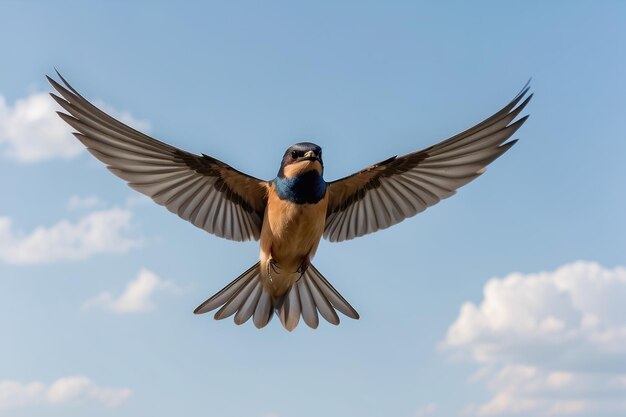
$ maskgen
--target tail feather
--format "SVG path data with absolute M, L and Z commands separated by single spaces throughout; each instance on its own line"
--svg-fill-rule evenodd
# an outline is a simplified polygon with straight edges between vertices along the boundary
M 194 310 L 194 314 L 202 314 L 211 311 L 227 302 L 229 300 L 235 295 L 244 284 L 259 275 L 259 270 L 260 262 L 258 262 L 252 266 L 220 291 L 209 298 Z
M 313 282 L 315 282 L 320 289 L 333 306 L 336 309 L 348 317 L 358 320 L 360 317 L 358 313 L 324 277 L 313 265 L 311 265 L 307 270 L 308 274 L 310 270 L 310 276 Z
M 253 321 L 255 326 L 260 329 L 264 327 L 268 324 L 271 319 L 273 314 L 272 299 L 270 295 L 267 291 L 263 290 L 255 309 L 254 314 Z
M 215 319 L 220 320 L 235 314 L 234 320 L 236 324 L 240 325 L 252 318 L 255 326 L 261 328 L 266 326 L 274 314 L 278 315 L 282 324 L 289 332 L 297 327 L 301 316 L 306 324 L 313 329 L 317 328 L 319 324 L 318 312 L 331 324 L 338 325 L 340 320 L 336 310 L 353 319 L 359 319 L 358 313 L 321 274 L 312 264 L 299 280 L 282 297 L 274 298 L 264 289 L 260 277 L 260 263 L 259 261 L 227 286 L 200 305 L 194 312 L 201 314 L 221 307 L 215 315 Z
M 311 328 L 316 329 L 319 324 L 319 320 L 316 308 L 316 304 L 312 297 L 310 289 L 306 279 L 302 278 L 296 284 L 299 294 L 301 307 L 301 311 L 304 322 Z
M 298 323 L 300 318 L 301 311 L 300 298 L 295 284 L 289 291 L 279 308 L 279 316 L 283 327 L 289 331 L 294 330 Z
M 258 283 L 258 280 L 250 279 L 247 283 L 240 288 L 222 307 L 215 315 L 215 320 L 220 320 L 228 317 L 234 314 L 241 308 L 243 304 L 249 297 L 254 288 L 256 283 Z
M 234 320 L 237 325 L 241 325 L 250 319 L 254 313 L 257 304 L 261 295 L 263 289 L 260 280 L 257 280 L 254 288 L 252 292 L 241 307 L 237 312 L 235 316 Z
M 336 325 L 340 324 L 340 320 L 332 305 L 318 286 L 315 280 L 309 272 L 312 266 L 312 264 L 302 278 L 306 283 L 310 290 L 317 309 L 324 319 L 330 323 Z

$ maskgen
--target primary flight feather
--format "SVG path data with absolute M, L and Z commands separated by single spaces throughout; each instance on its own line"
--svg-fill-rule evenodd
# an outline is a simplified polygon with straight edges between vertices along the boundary
M 394 156 L 340 180 L 326 182 L 323 178 L 322 148 L 312 143 L 304 142 L 293 145 L 284 153 L 278 174 L 273 180 L 266 181 L 247 175 L 208 155 L 195 155 L 150 137 L 124 124 L 97 108 L 77 92 L 59 73 L 62 85 L 49 77 L 49 81 L 59 95 L 50 94 L 67 113 L 58 112 L 59 116 L 77 131 L 74 135 L 113 173 L 128 182 L 130 186 L 194 225 L 220 237 L 237 241 L 260 240 L 260 260 L 227 286 L 200 305 L 194 312 L 200 314 L 219 308 L 214 318 L 221 319 L 234 315 L 234 323 L 241 324 L 252 318 L 256 327 L 263 328 L 275 313 L 289 332 L 296 327 L 301 317 L 308 326 L 315 328 L 319 325 L 318 314 L 331 324 L 339 324 L 338 312 L 358 320 L 358 313 L 311 263 L 322 236 L 332 242 L 348 240 L 390 227 L 454 194 L 456 190 L 482 174 L 486 166 L 513 146 L 516 140 L 508 141 L 529 116 L 516 119 L 532 97 L 527 86 L 505 107 L 476 126 L 428 148 L 402 156 Z

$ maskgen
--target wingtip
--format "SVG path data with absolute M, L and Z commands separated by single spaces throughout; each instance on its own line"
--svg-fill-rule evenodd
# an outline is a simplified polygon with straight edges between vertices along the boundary
M 58 82 L 50 76 L 48 74 L 44 74 L 48 82 L 51 84 L 56 88 L 55 84 L 58 85 Z M 54 67 L 54 71 L 59 78 L 67 85 L 67 83 L 59 71 L 59 70 L 55 65 Z
M 69 83 L 61 74 L 59 70 L 55 67 L 54 68 L 55 72 L 61 81 L 64 85 L 64 87 L 62 86 L 57 82 L 53 79 L 46 75 L 46 78 L 47 76 L 49 82 L 53 85 L 53 87 L 59 90 L 59 87 L 68 90 L 79 97 L 83 97 L 78 93 L 78 91 L 72 87 Z
M 80 122 L 80 120 L 73 116 L 69 114 L 65 113 L 61 111 L 56 111 L 56 113 L 62 120 L 71 125 L 72 125 L 73 122 Z
M 65 79 L 61 74 L 57 67 L 54 67 L 55 71 L 57 75 L 65 85 L 69 88 L 71 88 L 67 81 Z
M 520 90 L 513 100 L 513 102 L 518 102 L 527 94 L 530 89 L 530 85 L 532 78 L 532 77 L 528 79 L 528 80 L 524 85 L 522 89 Z M 525 101 L 526 102 L 528 101 L 528 97 Z M 530 96 L 531 98 L 532 96 L 532 92 Z
M 507 151 L 519 141 L 519 139 L 514 139 L 505 143 L 498 147 L 502 150 L 502 153 L 500 153 L 500 155 L 502 154 Z
M 205 309 L 205 304 L 207 303 L 204 303 L 200 305 L 193 310 L 193 314 L 197 315 L 201 315 L 211 310 L 209 310 Z
M 48 81 L 48 82 L 53 83 L 54 81 L 55 80 L 48 75 L 49 74 L 44 74 L 44 75 Z M 53 68 L 55 73 L 60 77 L 62 77 L 61 76 L 57 67 L 55 65 Z
M 62 92 L 67 90 L 62 86 L 54 79 L 46 75 L 46 77 L 48 81 L 55 90 L 62 94 L 64 93 Z
M 60 105 L 62 106 L 64 102 L 67 103 L 66 100 L 63 99 L 53 92 L 50 92 L 49 94 L 53 99 L 56 102 Z
M 532 76 L 531 76 L 524 85 L 520 92 L 520 95 L 522 95 L 526 93 L 530 88 L 531 80 L 532 82 Z

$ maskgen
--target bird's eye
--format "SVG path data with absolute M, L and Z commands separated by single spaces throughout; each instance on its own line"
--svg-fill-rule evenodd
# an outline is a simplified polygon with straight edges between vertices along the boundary
M 292 151 L 291 154 L 292 159 L 297 159 L 298 155 L 299 154 L 295 151 Z

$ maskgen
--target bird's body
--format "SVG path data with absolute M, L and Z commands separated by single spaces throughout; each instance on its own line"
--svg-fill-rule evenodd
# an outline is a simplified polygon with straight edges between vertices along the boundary
M 78 131 L 75 135 L 95 157 L 105 163 L 114 174 L 128 181 L 129 185 L 194 225 L 220 237 L 239 241 L 260 239 L 260 260 L 224 288 L 201 304 L 194 312 L 203 313 L 219 308 L 214 318 L 221 319 L 234 315 L 234 323 L 241 324 L 252 318 L 258 328 L 264 327 L 276 312 L 286 330 L 293 330 L 301 318 L 313 329 L 319 325 L 318 313 L 331 324 L 339 324 L 337 311 L 357 320 L 360 316 L 311 263 L 322 237 L 333 242 L 351 239 L 389 227 L 424 210 L 455 193 L 457 189 L 484 173 L 486 166 L 509 149 L 517 140 L 507 141 L 524 122 L 528 116 L 515 120 L 532 96 L 525 97 L 528 86 L 501 110 L 470 129 L 428 148 L 399 157 L 394 156 L 340 180 L 326 182 L 323 177 L 324 167 L 321 147 L 305 141 L 289 147 L 283 156 L 277 177 L 269 182 L 245 174 L 210 156 L 192 154 L 145 135 L 125 125 L 97 108 L 84 98 L 61 77 L 65 87 L 48 78 L 61 96 L 51 95 L 69 114 L 59 112 L 60 117 Z
M 271 183 L 268 188 L 268 201 L 261 233 L 260 246 L 261 277 L 264 284 L 273 297 L 282 296 L 299 278 L 298 269 L 302 266 L 307 266 L 314 256 L 324 231 L 328 198 L 326 194 L 316 203 L 299 203 L 285 199 L 281 199 L 276 190 L 276 183 Z M 269 265 L 270 259 L 276 263 L 275 268 Z

